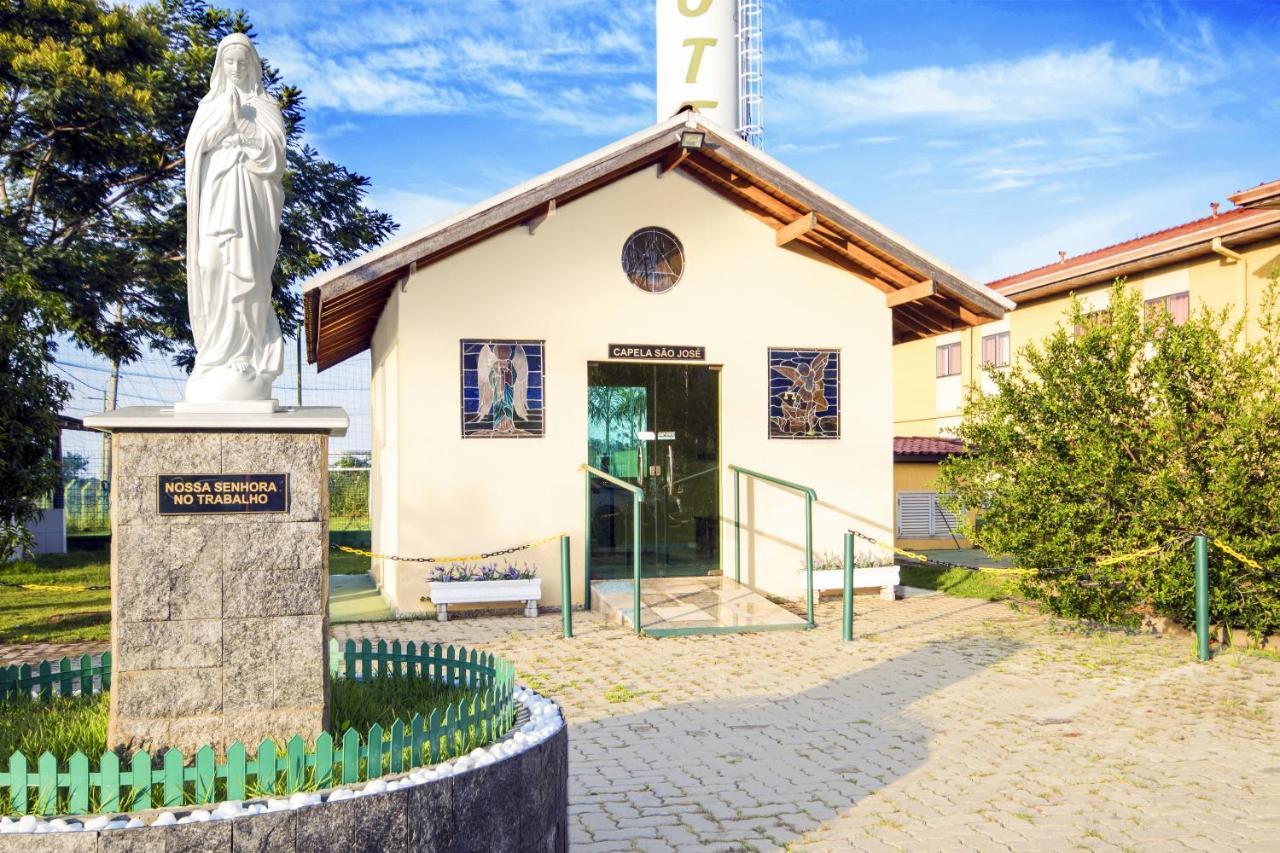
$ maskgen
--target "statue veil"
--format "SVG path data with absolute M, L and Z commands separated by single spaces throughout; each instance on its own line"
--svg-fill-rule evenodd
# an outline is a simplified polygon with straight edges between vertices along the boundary
M 272 275 L 279 246 L 287 141 L 283 116 L 274 100 L 262 87 L 262 62 L 249 37 L 235 32 L 219 42 L 208 92 L 200 101 L 186 140 L 187 251 L 186 255 L 188 304 L 197 360 L 186 387 L 184 405 L 224 406 L 234 401 L 270 401 L 272 384 L 283 370 L 283 341 L 272 301 Z M 237 86 L 226 67 L 228 50 L 243 49 L 247 67 Z M 241 93 L 239 99 L 231 97 L 233 87 Z
M 250 73 L 252 82 L 251 96 L 255 97 L 265 95 L 262 85 L 263 72 L 261 59 L 252 41 L 242 33 L 234 33 L 225 37 L 218 45 L 209 90 L 201 99 L 202 104 L 218 97 L 224 93 L 229 85 L 222 62 L 228 49 L 234 46 L 243 47 L 247 52 L 251 64 Z

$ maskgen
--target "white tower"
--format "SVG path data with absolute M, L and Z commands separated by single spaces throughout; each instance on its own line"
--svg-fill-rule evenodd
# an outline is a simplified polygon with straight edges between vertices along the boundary
M 665 120 L 687 105 L 693 105 L 712 122 L 726 129 L 736 130 L 740 127 L 738 73 L 739 55 L 735 17 L 737 0 L 657 0 L 657 119 Z

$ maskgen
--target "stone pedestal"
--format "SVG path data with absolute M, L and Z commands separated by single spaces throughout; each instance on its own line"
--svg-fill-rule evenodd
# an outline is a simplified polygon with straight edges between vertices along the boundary
M 328 503 L 327 451 L 329 435 L 345 432 L 346 416 L 340 409 L 291 409 L 268 415 L 223 416 L 138 406 L 84 419 L 88 425 L 112 431 L 112 641 L 113 669 L 107 744 L 154 750 L 175 746 L 188 754 L 206 742 L 221 750 L 238 739 L 251 750 L 266 736 L 282 742 L 295 733 L 312 739 L 328 725 L 327 603 Z M 222 511 L 199 514 L 161 514 L 162 475 L 288 475 L 288 510 L 266 512 Z

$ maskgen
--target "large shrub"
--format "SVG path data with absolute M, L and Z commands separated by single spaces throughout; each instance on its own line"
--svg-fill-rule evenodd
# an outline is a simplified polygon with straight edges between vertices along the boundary
M 998 393 L 971 395 L 959 433 L 970 451 L 943 464 L 939 488 L 956 494 L 956 509 L 979 509 L 982 522 L 965 530 L 982 548 L 1041 571 L 1023 581 L 1024 593 L 1042 600 L 1057 613 L 1131 625 L 1145 613 L 1169 616 L 1187 625 L 1194 620 L 1193 562 L 1186 534 L 1206 530 L 1269 568 L 1261 571 L 1211 548 L 1211 615 L 1214 621 L 1264 634 L 1280 630 L 1280 398 L 1280 322 L 1276 310 L 1275 275 L 1259 308 L 1262 326 L 1245 340 L 1243 323 L 1229 321 L 1229 311 L 1198 310 L 1180 326 L 1165 311 L 1148 311 L 1137 292 L 1118 281 L 1112 289 L 1109 312 L 1090 314 L 1074 299 L 1066 322 L 1040 343 L 1023 348 L 1013 368 L 992 374 Z M 1158 543 L 1181 543 L 1155 554 L 1098 567 L 1097 556 L 1132 552 Z

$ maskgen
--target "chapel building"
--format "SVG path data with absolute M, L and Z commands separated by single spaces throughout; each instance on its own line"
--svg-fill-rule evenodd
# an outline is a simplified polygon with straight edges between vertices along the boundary
M 631 577 L 636 537 L 631 491 L 583 467 L 644 490 L 638 534 L 643 578 L 737 576 L 755 591 L 794 598 L 804 594 L 806 529 L 803 494 L 765 479 L 734 474 L 732 465 L 812 489 L 816 496 L 810 534 L 816 553 L 838 554 L 848 528 L 888 543 L 894 536 L 894 345 L 1000 320 L 1013 303 L 962 275 L 695 111 L 688 110 L 314 278 L 305 288 L 307 356 L 321 371 L 368 349 L 372 364 L 372 551 L 401 556 L 465 555 L 493 551 L 563 532 L 571 537 L 572 601 L 583 605 L 589 583 Z M 374 559 L 374 574 L 389 605 L 400 615 L 428 611 L 428 566 Z M 536 564 L 546 605 L 560 601 L 559 550 L 555 541 L 493 561 Z

